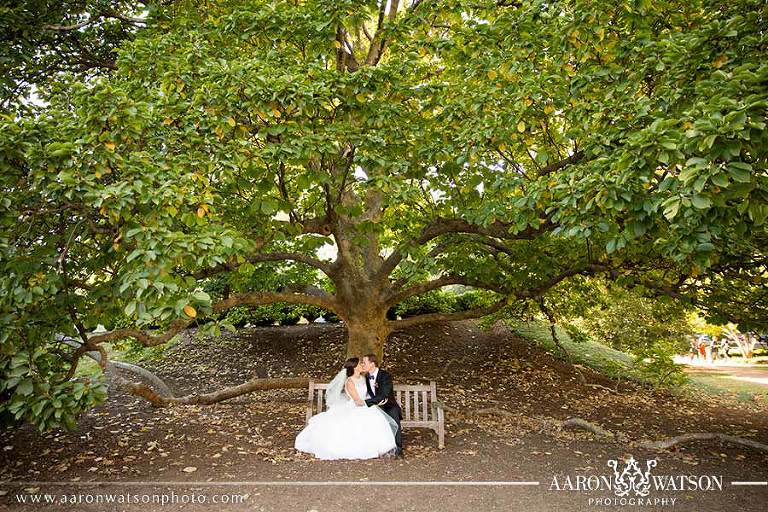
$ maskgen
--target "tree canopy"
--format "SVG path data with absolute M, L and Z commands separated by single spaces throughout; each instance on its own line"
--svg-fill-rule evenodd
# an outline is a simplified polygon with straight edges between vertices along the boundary
M 668 295 L 705 308 L 716 317 L 755 327 L 766 325 L 766 267 L 768 66 L 765 62 L 767 6 L 758 0 L 628 1 L 272 1 L 244 0 L 155 4 L 114 47 L 114 69 L 95 75 L 49 73 L 39 93 L 45 104 L 6 109 L 1 135 L 0 334 L 0 414 L 48 428 L 66 421 L 97 400 L 100 387 L 71 379 L 79 355 L 105 342 L 130 337 L 148 346 L 165 343 L 195 319 L 237 306 L 283 302 L 314 305 L 339 314 L 349 332 L 349 353 L 382 352 L 388 333 L 422 322 L 482 316 L 541 296 L 574 275 L 603 274 L 652 294 Z M 404 299 L 451 284 L 462 284 L 489 291 L 489 304 L 463 312 L 387 319 L 386 310 Z M 317 285 L 256 290 L 249 276 L 268 261 L 316 269 Z M 74 25 L 98 16 L 118 21 L 129 15 L 101 9 L 82 19 L 65 10 L 44 23 Z M 73 353 L 56 344 L 54 333 L 75 335 L 84 345 Z M 132 325 L 92 336 L 99 321 L 124 318 Z M 201 285 L 214 276 L 228 281 L 226 294 L 206 294 Z M 35 56 L 37 46 L 18 43 L 17 66 Z M 317 249 L 329 242 L 337 247 L 334 261 L 318 259 Z M 20 73 L 2 94 L 16 94 Z

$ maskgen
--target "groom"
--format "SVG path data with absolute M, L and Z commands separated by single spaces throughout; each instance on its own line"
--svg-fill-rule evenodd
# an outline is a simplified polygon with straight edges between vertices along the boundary
M 395 420 L 399 426 L 395 436 L 396 447 L 395 452 L 395 456 L 399 457 L 403 456 L 402 436 L 402 429 L 400 423 L 402 416 L 402 412 L 400 407 L 395 398 L 392 379 L 391 375 L 386 371 L 378 367 L 378 360 L 376 354 L 368 354 L 363 357 L 363 370 L 367 372 L 366 385 L 369 398 L 365 400 L 365 404 L 369 407 L 379 405 L 383 411 Z

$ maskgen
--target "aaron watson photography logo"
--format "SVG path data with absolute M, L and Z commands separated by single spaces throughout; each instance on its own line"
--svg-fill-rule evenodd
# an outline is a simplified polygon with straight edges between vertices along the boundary
M 549 488 L 550 491 L 606 492 L 604 496 L 588 497 L 588 505 L 603 506 L 623 506 L 627 505 L 656 506 L 674 506 L 677 498 L 673 493 L 685 491 L 723 491 L 723 475 L 661 474 L 651 474 L 658 464 L 658 459 L 648 459 L 643 466 L 634 457 L 624 460 L 609 459 L 606 464 L 613 470 L 613 474 L 583 474 L 554 476 Z

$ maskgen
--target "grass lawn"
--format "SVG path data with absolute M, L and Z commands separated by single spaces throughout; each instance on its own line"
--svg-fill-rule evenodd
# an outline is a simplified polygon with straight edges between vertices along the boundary
M 556 333 L 561 344 L 569 353 L 575 363 L 590 367 L 612 377 L 626 376 L 628 371 L 630 375 L 636 376 L 633 366 L 633 357 L 626 353 L 594 341 L 580 342 L 573 341 L 566 331 L 556 325 Z M 516 333 L 525 338 L 533 341 L 542 348 L 557 356 L 561 354 L 552 338 L 549 324 L 545 321 L 532 321 L 512 325 Z

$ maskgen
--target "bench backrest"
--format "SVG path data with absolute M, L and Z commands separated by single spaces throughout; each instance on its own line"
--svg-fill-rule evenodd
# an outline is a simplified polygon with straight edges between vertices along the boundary
M 437 424 L 438 419 L 432 404 L 437 400 L 436 393 L 436 382 L 431 380 L 430 384 L 409 385 L 405 384 L 397 384 L 393 385 L 395 397 L 402 409 L 402 419 L 401 424 L 405 426 L 426 427 L 432 427 Z M 320 383 L 309 380 L 307 412 L 306 418 L 308 422 L 313 415 L 325 410 L 325 392 L 329 383 Z

